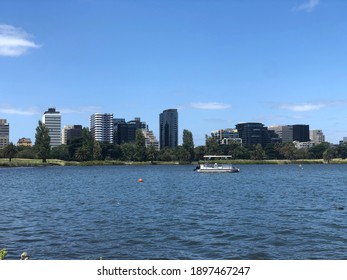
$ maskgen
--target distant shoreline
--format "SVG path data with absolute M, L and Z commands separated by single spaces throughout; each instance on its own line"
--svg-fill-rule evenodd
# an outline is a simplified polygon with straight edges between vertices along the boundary
M 52 159 L 48 159 L 46 163 L 44 163 L 39 159 L 22 159 L 14 158 L 10 161 L 3 157 L 0 161 L 0 168 L 13 167 L 36 167 L 59 166 L 101 166 L 124 165 L 132 165 L 136 166 L 147 165 L 197 165 L 198 162 L 187 163 L 179 162 L 162 162 L 160 161 L 150 162 L 151 161 L 145 162 L 117 161 L 118 160 L 92 161 L 79 162 L 75 161 L 67 161 Z M 227 161 L 235 165 L 256 164 L 272 164 L 276 165 L 287 164 L 325 164 L 324 159 L 311 159 L 289 160 L 248 160 L 239 159 Z M 329 164 L 347 164 L 347 159 L 332 159 Z

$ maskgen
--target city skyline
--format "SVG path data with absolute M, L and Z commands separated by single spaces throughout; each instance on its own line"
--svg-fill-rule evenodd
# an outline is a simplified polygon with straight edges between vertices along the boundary
M 322 129 L 327 141 L 336 144 L 347 135 L 347 128 L 345 124 L 347 101 L 345 92 L 346 84 L 345 53 L 347 20 L 344 12 L 347 7 L 347 2 L 335 0 L 235 1 L 220 0 L 184 1 L 161 1 L 147 0 L 141 1 L 73 0 L 28 2 L 19 0 L 3 2 L 0 14 L 0 117 L 10 123 L 10 141 L 15 143 L 22 137 L 34 139 L 36 126 L 46 108 L 55 107 L 62 115 L 62 125 L 77 124 L 89 128 L 89 115 L 98 112 L 113 113 L 115 118 L 131 119 L 138 116 L 144 119 L 159 140 L 159 113 L 169 108 L 177 108 L 179 116 L 179 144 L 182 144 L 182 130 L 187 129 L 193 133 L 195 146 L 204 145 L 205 135 L 216 129 L 229 128 L 240 122 L 259 122 L 269 126 L 276 125 L 309 124 L 311 129 Z
M 157 141 L 158 146 L 164 147 L 169 146 L 173 148 L 183 143 L 177 143 L 178 125 L 178 114 L 177 109 L 167 109 L 159 114 L 159 118 L 160 126 L 159 130 L 163 132 L 159 134 L 159 142 L 146 122 L 142 122 L 140 117 L 136 117 L 129 121 L 123 118 L 113 118 L 113 113 L 95 113 L 89 116 L 89 126 L 84 127 L 89 129 L 95 140 L 106 143 L 121 144 L 127 142 L 135 141 L 135 129 L 132 133 L 133 140 L 124 140 L 128 135 L 123 135 L 124 139 L 119 143 L 115 138 L 116 126 L 120 123 L 129 125 L 137 122 L 148 141 Z M 297 124 L 270 126 L 257 122 L 240 122 L 231 127 L 218 128 L 210 132 L 205 135 L 215 138 L 217 134 L 222 133 L 222 131 L 232 131 L 236 136 L 228 136 L 228 139 L 224 139 L 222 144 L 226 144 L 230 139 L 242 145 L 246 143 L 239 139 L 240 128 L 244 125 L 261 125 L 261 127 L 270 133 L 270 137 L 280 138 L 283 143 L 292 142 L 296 142 L 300 143 L 311 142 L 314 144 L 325 142 L 325 133 L 320 129 L 310 129 L 310 124 Z M 55 144 L 50 143 L 54 147 L 65 144 L 67 135 L 66 134 L 69 129 L 80 129 L 79 137 L 83 137 L 81 133 L 84 126 L 77 124 L 61 124 L 61 114 L 54 108 L 49 108 L 44 113 L 42 117 L 42 121 L 50 130 L 49 135 L 54 134 L 52 140 Z M 36 140 L 29 137 L 20 137 L 17 142 L 9 140 L 14 144 L 23 140 L 32 140 L 34 145 Z M 10 132 L 10 123 L 5 119 L 0 119 L 3 122 L 7 124 L 7 132 Z M 347 137 L 343 137 L 338 143 L 329 143 L 334 144 L 345 143 Z M 301 140 L 303 127 L 305 127 L 305 136 Z M 49 117 L 49 122 L 45 123 L 47 119 L 47 113 Z M 124 133 L 126 134 L 129 132 L 123 131 L 116 135 Z M 60 127 L 56 126 L 59 118 Z M 58 137 L 57 133 L 58 129 L 60 132 Z M 60 142 L 56 140 L 60 137 Z M 297 129 L 294 134 L 295 126 Z M 147 143 L 152 146 L 153 143 Z M 159 144 L 162 140 L 164 143 Z M 289 127 L 291 131 L 287 131 Z M 195 144 L 195 147 L 200 146 Z M 168 130 L 164 133 L 167 128 Z M 168 133 L 169 130 L 172 132 Z

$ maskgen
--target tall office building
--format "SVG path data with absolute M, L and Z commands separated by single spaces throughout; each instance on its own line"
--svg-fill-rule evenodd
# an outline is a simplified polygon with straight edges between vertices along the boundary
M 136 138 L 136 133 L 137 129 L 140 129 L 140 123 L 139 119 L 134 120 L 132 121 L 126 122 L 125 119 L 117 118 L 113 119 L 114 137 L 114 143 L 119 144 L 135 142 Z
M 133 120 L 128 122 L 127 122 L 122 118 L 117 118 L 113 119 L 114 135 L 114 143 L 119 144 L 135 142 L 136 140 L 136 136 L 137 130 L 141 130 L 145 138 L 145 143 L 146 147 L 152 146 L 158 150 L 159 148 L 159 143 L 156 139 L 152 131 L 149 131 L 148 126 L 146 122 L 142 122 L 140 118 L 138 117 Z
M 91 134 L 96 141 L 108 143 L 113 143 L 113 114 L 109 113 L 96 113 L 90 116 L 90 130 Z
M 236 128 L 239 134 L 239 136 L 242 140 L 242 144 L 246 146 L 251 146 L 259 144 L 261 144 L 264 148 L 267 144 L 272 143 L 279 142 L 280 140 L 277 135 L 274 131 L 270 130 L 261 123 L 253 122 L 250 122 L 246 123 L 240 123 L 236 125 Z
M 318 144 L 325 142 L 325 136 L 322 130 L 311 130 L 310 133 L 310 139 L 313 143 Z
M 274 130 L 280 139 L 281 138 L 283 143 L 288 143 L 293 142 L 293 126 L 291 125 L 274 125 L 276 126 L 271 126 L 270 125 L 269 130 Z
M 54 108 L 49 108 L 44 114 L 42 118 L 42 123 L 47 127 L 49 131 L 50 141 L 50 147 L 53 148 L 58 146 L 62 144 L 61 135 L 61 114 Z
M 0 119 L 0 149 L 2 149 L 7 145 L 9 144 L 9 124 L 6 119 Z
M 121 144 L 129 142 L 128 139 L 128 125 L 125 120 L 125 119 L 120 118 L 116 118 L 114 119 L 113 120 L 113 140 L 115 144 Z
M 310 140 L 310 138 L 309 125 L 297 124 L 295 125 L 293 125 L 293 141 L 304 142 L 309 142 Z
M 62 132 L 62 144 L 71 144 L 72 141 L 76 139 L 82 138 L 82 125 L 65 125 Z
M 159 119 L 160 141 L 160 149 L 162 149 L 166 147 L 174 148 L 178 146 L 178 114 L 177 109 L 168 109 L 163 111 L 160 115 Z

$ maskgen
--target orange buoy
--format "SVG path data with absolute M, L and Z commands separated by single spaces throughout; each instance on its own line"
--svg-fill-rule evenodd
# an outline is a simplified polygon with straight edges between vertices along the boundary
M 143 179 L 139 178 L 138 181 L 140 183 L 144 182 L 143 181 Z

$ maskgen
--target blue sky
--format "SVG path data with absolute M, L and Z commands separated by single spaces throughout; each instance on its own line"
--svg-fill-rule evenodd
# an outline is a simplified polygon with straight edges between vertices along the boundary
M 90 114 L 97 112 L 113 113 L 115 117 L 130 120 L 139 116 L 159 138 L 159 113 L 166 109 L 179 108 L 179 136 L 181 141 L 183 128 L 192 131 L 195 145 L 204 145 L 204 136 L 214 130 L 233 127 L 240 122 L 261 122 L 266 125 L 309 124 L 311 129 L 322 129 L 328 141 L 335 143 L 347 136 L 347 93 L 347 1 L 340 0 L 129 0 L 0 0 L 0 118 L 6 118 L 10 124 L 10 140 L 15 142 L 22 137 L 34 138 L 36 125 L 48 107 L 54 107 L 62 113 L 62 124 L 81 124 L 88 127 Z

